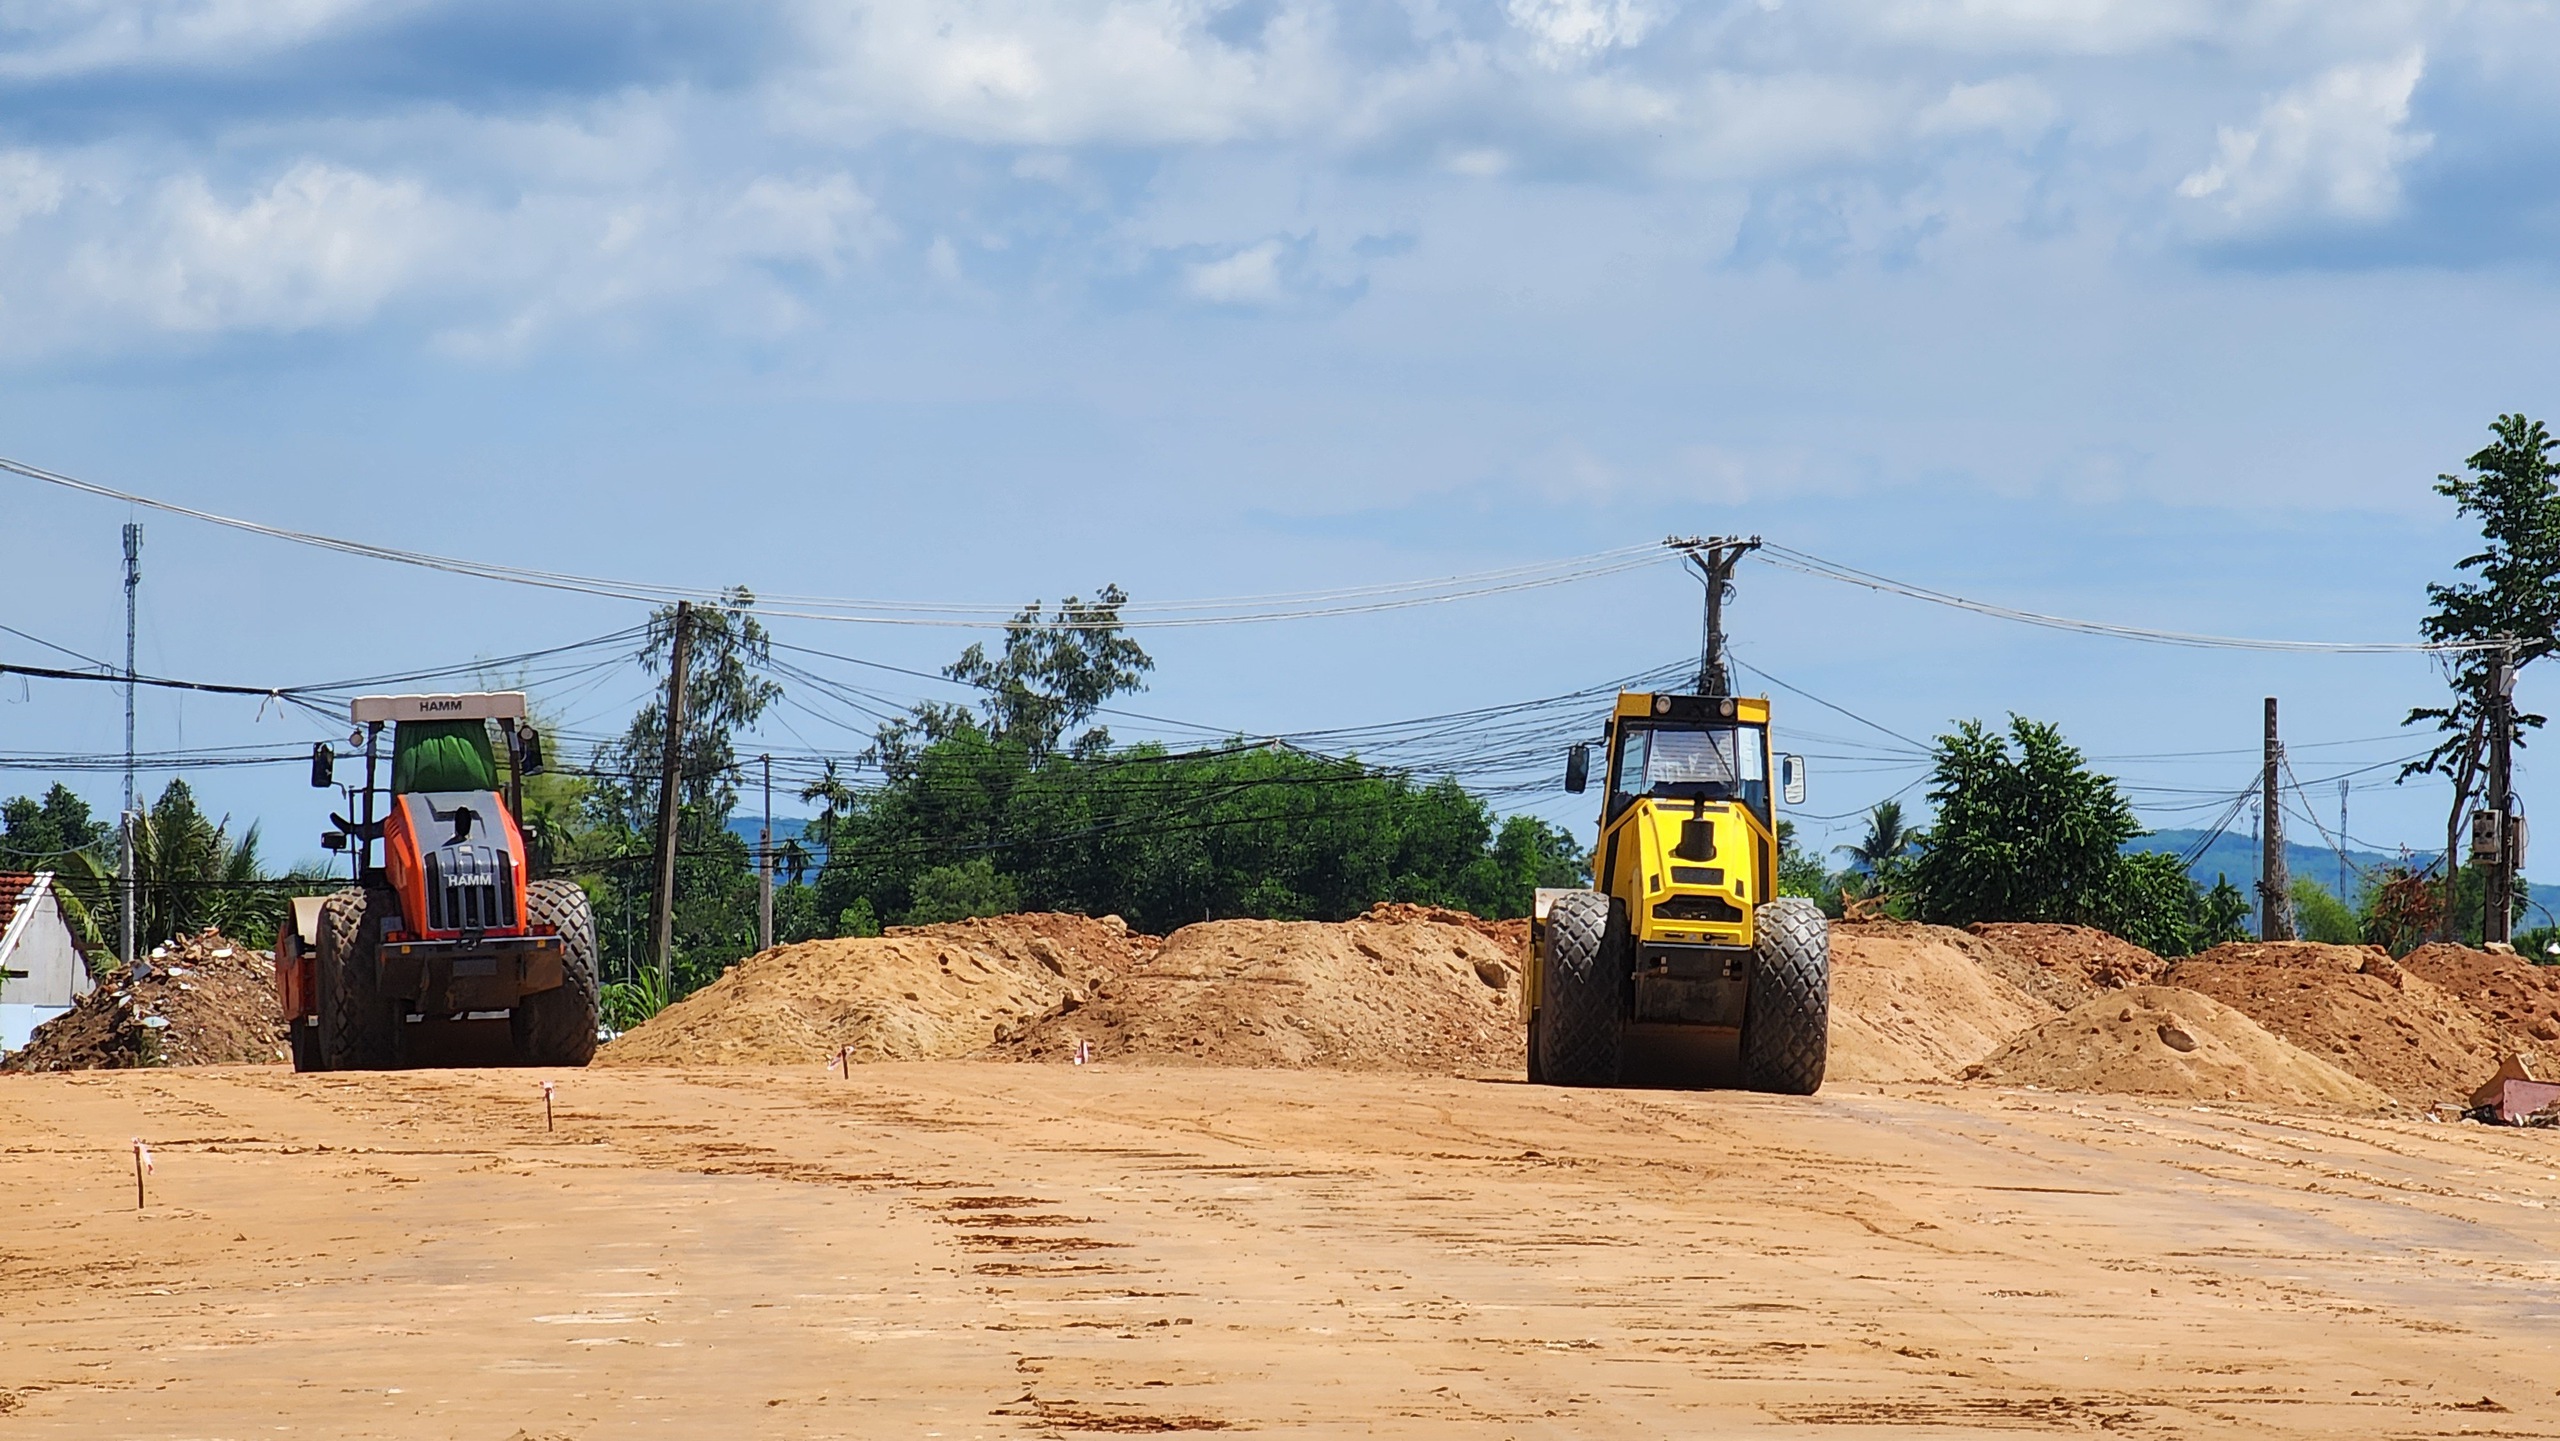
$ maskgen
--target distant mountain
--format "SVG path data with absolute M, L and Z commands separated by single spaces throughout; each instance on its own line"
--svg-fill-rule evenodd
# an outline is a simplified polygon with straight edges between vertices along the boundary
M 2360 877 L 2404 862 L 2403 856 L 2350 848 L 2344 853 L 2348 864 L 2344 891 L 2339 890 L 2339 852 L 2287 841 L 2286 861 L 2290 876 L 2310 878 L 2354 905 L 2364 884 Z M 2224 833 L 2189 865 L 2189 873 L 2201 885 L 2210 887 L 2219 873 L 2251 896 L 2259 865 L 2258 847 L 2249 835 Z M 2135 840 L 2126 849 L 2183 854 L 2204 840 L 2207 833 L 2200 830 L 2166 830 Z M 2529 881 L 2519 880 L 2528 903 L 2553 907 Z M 2411 851 L 2405 863 L 2423 866 L 2437 859 L 2439 851 Z M 2525 925 L 2545 924 L 2544 913 L 2529 913 Z
M 2304 844 L 2288 839 L 2285 862 L 2291 875 L 2309 877 L 2352 903 L 2363 887 L 2358 876 L 2403 863 L 2401 855 L 2350 848 L 2344 852 L 2347 867 L 2342 891 L 2338 851 Z M 2246 891 L 2254 882 L 2260 866 L 2259 843 L 2247 833 L 2223 832 L 2189 864 L 2188 873 L 2204 886 L 2210 887 L 2219 874 Z M 2127 850 L 2185 854 L 2204 842 L 2208 833 L 2198 829 L 2159 831 L 2129 843 Z M 2408 861 L 2421 866 L 2435 860 L 2437 851 L 2412 852 Z

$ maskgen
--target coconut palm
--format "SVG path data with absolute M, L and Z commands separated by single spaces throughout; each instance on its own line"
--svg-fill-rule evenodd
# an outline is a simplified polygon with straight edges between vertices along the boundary
M 210 928 L 250 944 L 266 944 L 286 910 L 288 890 L 273 884 L 259 857 L 259 827 L 253 823 L 235 838 L 228 831 L 229 817 L 217 823 L 204 816 L 183 779 L 172 779 L 156 803 L 138 805 L 134 823 L 136 942 L 142 949 Z M 70 918 L 93 946 L 105 947 L 120 928 L 119 907 L 123 899 L 115 841 L 68 857 L 62 871 Z M 315 888 L 326 888 L 328 881 L 309 876 Z
M 1860 843 L 1834 848 L 1850 857 L 1850 869 L 1877 881 L 1885 880 L 1908 855 L 1921 839 L 1921 832 L 1906 825 L 1900 801 L 1888 799 L 1879 803 L 1871 810 L 1867 835 Z

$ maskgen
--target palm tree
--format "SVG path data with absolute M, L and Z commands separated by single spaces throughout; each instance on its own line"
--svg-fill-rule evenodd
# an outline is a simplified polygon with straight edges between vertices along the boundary
M 1835 852 L 1846 852 L 1850 858 L 1850 868 L 1873 879 L 1883 879 L 1922 840 L 1921 832 L 1906 825 L 1899 800 L 1888 799 L 1877 804 L 1870 813 L 1870 822 L 1866 838 L 1858 844 L 1835 847 Z
M 288 905 L 286 889 L 273 885 L 258 856 L 259 828 L 254 822 L 235 839 L 228 831 L 229 817 L 216 824 L 201 813 L 183 779 L 172 779 L 156 804 L 139 804 L 134 822 L 136 942 L 143 949 L 211 927 L 252 946 L 268 942 Z M 67 858 L 62 871 L 72 919 L 90 943 L 103 947 L 119 928 L 118 910 L 123 898 L 114 841 Z M 310 876 L 313 889 L 328 889 L 326 877 Z

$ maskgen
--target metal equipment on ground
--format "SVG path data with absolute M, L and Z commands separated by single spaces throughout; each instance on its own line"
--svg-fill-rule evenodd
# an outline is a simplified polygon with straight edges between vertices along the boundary
M 365 777 L 347 816 L 333 814 L 324 846 L 352 853 L 355 885 L 326 897 L 297 898 L 276 948 L 276 982 L 298 1070 L 377 1069 L 427 1063 L 479 1043 L 482 1056 L 530 1065 L 582 1066 L 598 1045 L 599 1001 L 595 925 L 587 895 L 573 880 L 532 878 L 521 825 L 523 779 L 542 770 L 540 737 L 528 723 L 521 692 L 358 698 L 351 709 L 364 750 Z M 325 745 L 314 747 L 313 785 L 334 785 L 335 754 Z M 379 785 L 380 740 L 385 726 L 392 727 L 389 785 Z

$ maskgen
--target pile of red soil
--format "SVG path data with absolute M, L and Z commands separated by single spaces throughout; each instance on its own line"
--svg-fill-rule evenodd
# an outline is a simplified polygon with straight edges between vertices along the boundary
M 1904 921 L 1863 921 L 1831 924 L 1830 1080 L 1871 1082 L 1948 1081 L 2016 1035 L 2054 1015 L 2061 1008 L 2005 979 L 1988 943 L 1959 930 Z
M 2084 926 L 2036 923 L 1975 923 L 1967 931 L 1988 944 L 1986 952 L 1977 952 L 1983 963 L 2025 991 L 2068 1009 L 2104 992 L 2157 981 L 2169 963 L 2149 951 L 2102 930 Z
M 2486 1026 L 2499 1035 L 2502 1049 L 2560 1059 L 2560 967 L 2537 966 L 2520 957 L 2440 943 L 2422 947 L 2400 960 L 2399 965 L 2468 1005 Z
M 1515 954 L 1525 954 L 1530 923 L 1526 917 L 1504 920 L 1488 920 L 1462 910 L 1398 902 L 1378 902 L 1361 919 L 1369 922 L 1398 924 L 1429 923 L 1463 926 L 1511 948 Z
M 2278 942 L 2227 944 L 2172 966 L 2167 983 L 2203 993 L 2247 1015 L 2267 1031 L 2412 1105 L 2462 1100 L 2498 1058 L 2502 1038 L 2458 998 L 2392 960 L 2379 948 Z
M 989 1054 L 1017 1060 L 1062 1061 L 1085 1051 L 1093 1060 L 1368 1071 L 1520 1073 L 1523 1054 L 1519 983 L 1520 941 L 1506 938 L 1504 925 L 1454 913 L 1417 913 L 1419 908 L 1382 908 L 1363 919 L 1340 923 L 1229 920 L 1186 926 L 1167 939 L 1161 951 L 1124 974 L 1099 979 L 1089 997 L 1066 997 L 1053 1010 L 1003 1035 Z
M 601 1048 L 597 1064 L 815 1064 L 848 1051 L 856 1061 L 950 1059 L 972 1054 L 1023 1023 L 1088 998 L 1097 984 L 1130 971 L 1162 943 L 1131 931 L 1117 917 L 1026 914 L 895 929 L 880 937 L 828 939 L 783 946 L 746 958 L 718 980 Z
M 2393 1104 L 2383 1090 L 2278 1038 L 2240 1012 L 2197 992 L 2170 986 L 2142 985 L 2099 996 L 2021 1035 L 1965 1073 L 1968 1078 L 2062 1090 L 2214 1100 L 2345 1107 L 2370 1112 Z
M 24 1072 L 274 1062 L 289 1059 L 286 1032 L 275 989 L 271 954 L 248 949 L 211 930 L 158 947 L 129 970 L 111 973 L 67 1012 L 36 1028 L 28 1045 L 0 1062 L 0 1070 Z

